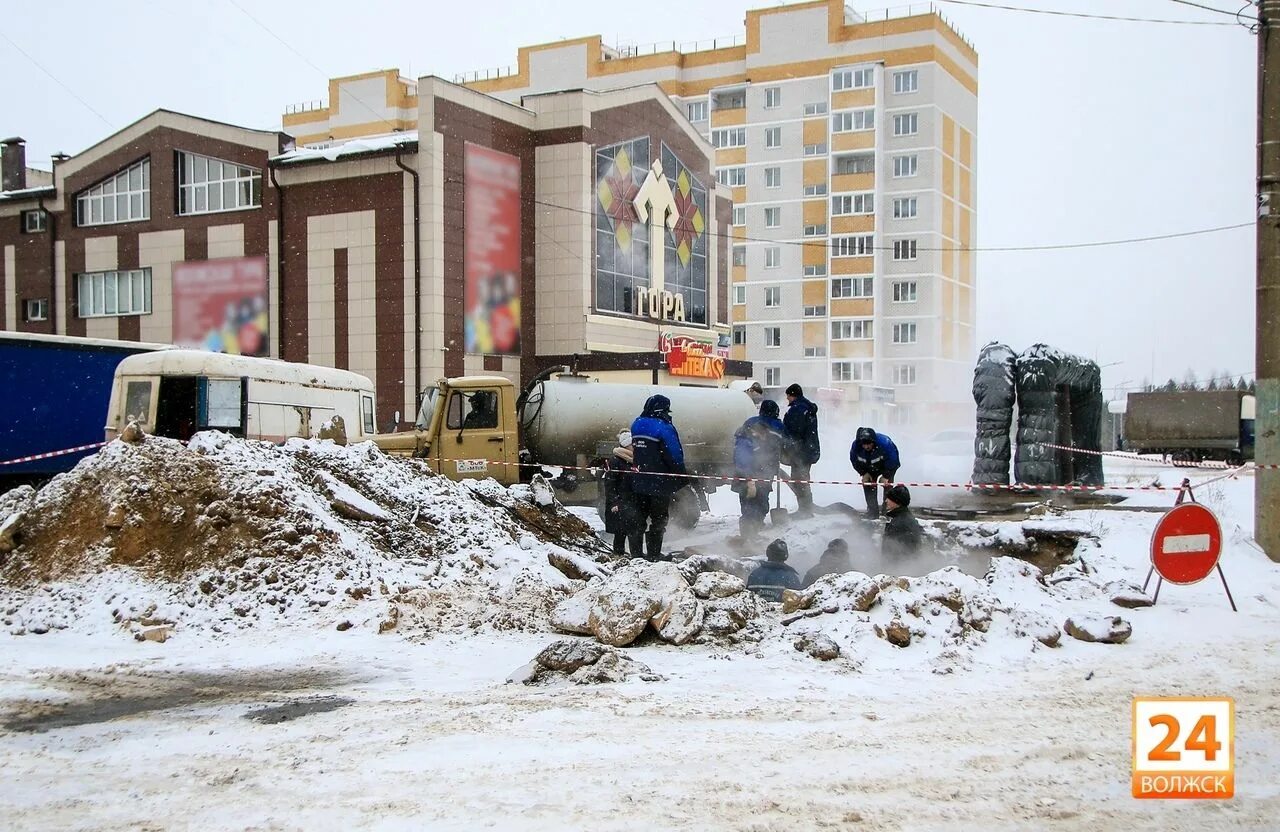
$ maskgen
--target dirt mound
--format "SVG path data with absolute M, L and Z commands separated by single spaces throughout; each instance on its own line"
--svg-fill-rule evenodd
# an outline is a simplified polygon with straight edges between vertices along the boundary
M 463 625 L 545 629 L 550 608 L 573 584 L 548 564 L 548 552 L 564 547 L 591 554 L 600 546 L 586 525 L 557 506 L 536 506 L 492 481 L 455 483 L 431 473 L 423 462 L 386 456 L 369 443 L 346 447 L 328 442 L 293 440 L 282 446 L 205 433 L 185 444 L 150 436 L 138 444 L 114 442 L 38 492 L 25 488 L 0 496 L 0 519 L 9 542 L 0 554 L 0 612 L 11 631 L 37 632 L 71 625 L 85 607 L 92 616 L 107 612 L 118 625 L 145 626 L 183 621 L 221 627 L 324 610 L 336 621 L 376 622 L 383 631 L 412 624 L 427 627 Z

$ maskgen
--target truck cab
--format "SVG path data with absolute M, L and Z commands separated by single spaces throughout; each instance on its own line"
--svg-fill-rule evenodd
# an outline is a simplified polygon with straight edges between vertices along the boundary
M 433 471 L 455 480 L 493 478 L 505 486 L 519 482 L 519 427 L 516 411 L 516 393 L 514 385 L 508 378 L 494 376 L 468 376 L 441 380 L 424 395 L 414 430 L 376 436 L 373 441 L 389 454 L 425 459 Z

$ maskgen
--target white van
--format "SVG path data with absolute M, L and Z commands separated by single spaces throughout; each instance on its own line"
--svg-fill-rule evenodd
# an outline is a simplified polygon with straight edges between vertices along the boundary
M 133 420 L 149 434 L 185 440 L 200 430 L 212 429 L 247 438 L 282 442 L 292 437 L 313 438 L 330 416 L 341 415 L 349 442 L 363 441 L 376 433 L 374 384 L 366 377 L 353 372 L 279 360 L 188 350 L 168 350 L 131 356 L 121 361 L 115 372 L 105 430 L 106 441 L 111 441 Z

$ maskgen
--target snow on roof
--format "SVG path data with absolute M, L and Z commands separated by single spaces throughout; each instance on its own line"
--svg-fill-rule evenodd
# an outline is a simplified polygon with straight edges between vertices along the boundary
M 355 389 L 373 393 L 373 383 L 365 376 L 357 373 L 314 365 L 270 359 L 182 349 L 174 349 L 131 356 L 123 360 L 117 368 L 117 375 L 184 375 L 218 377 L 249 377 L 333 389 Z
M 47 194 L 53 194 L 57 189 L 50 184 L 22 189 L 5 191 L 0 192 L 0 200 L 11 200 L 28 199 Z
M 338 161 L 344 157 L 388 151 L 405 145 L 416 144 L 418 140 L 418 131 L 414 130 L 382 136 L 356 139 L 321 148 L 298 148 L 273 157 L 269 160 L 274 164 L 288 164 L 304 162 L 327 161 L 331 162 Z

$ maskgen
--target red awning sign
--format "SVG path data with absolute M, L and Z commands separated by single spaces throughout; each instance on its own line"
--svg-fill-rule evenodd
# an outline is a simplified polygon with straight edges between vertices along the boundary
M 1206 578 L 1218 563 L 1221 554 L 1222 537 L 1220 524 L 1213 512 L 1199 503 L 1186 503 L 1176 506 L 1164 515 L 1157 524 L 1152 536 L 1151 559 L 1153 567 L 1163 579 L 1175 584 L 1184 585 L 1194 584 Z

